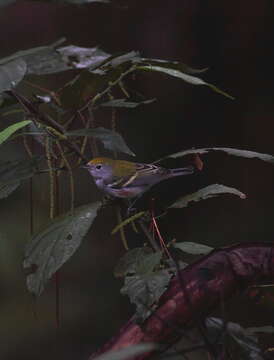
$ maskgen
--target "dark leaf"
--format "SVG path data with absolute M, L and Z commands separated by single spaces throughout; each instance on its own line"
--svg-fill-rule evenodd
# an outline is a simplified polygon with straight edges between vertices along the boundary
M 274 156 L 267 154 L 255 152 L 253 151 L 236 149 L 232 148 L 212 147 L 213 148 L 208 148 L 192 149 L 186 150 L 169 155 L 163 158 L 177 158 L 185 156 L 191 154 L 203 154 L 208 153 L 211 151 L 219 151 L 227 153 L 228 155 L 232 155 L 237 157 L 252 158 L 257 158 L 264 161 L 272 163 L 274 163 Z M 159 161 L 162 160 L 161 158 Z
M 128 154 L 132 156 L 136 156 L 135 155 L 128 147 L 120 134 L 112 130 L 107 129 L 102 127 L 97 127 L 99 128 L 87 129 L 85 128 L 67 132 L 64 134 L 67 136 L 91 136 L 101 141 L 106 149 L 119 152 Z
M 129 296 L 131 303 L 136 304 L 136 316 L 139 321 L 144 321 L 154 311 L 153 306 L 156 306 L 159 299 L 166 289 L 172 276 L 173 275 L 166 270 L 163 270 L 145 275 L 141 275 L 127 276 L 125 279 L 125 284 L 121 290 L 121 294 Z
M 215 249 L 206 245 L 196 243 L 192 242 L 181 242 L 179 243 L 175 243 L 172 245 L 176 248 L 178 248 L 183 251 L 190 254 L 195 255 L 205 255 L 211 252 L 211 251 Z
M 23 59 L 17 59 L 12 61 L 11 61 L 0 66 L 0 93 L 9 90 L 13 88 L 22 80 L 25 75 L 27 69 L 27 65 Z
M 197 77 L 188 74 L 177 69 L 164 67 L 159 63 L 158 65 L 142 65 L 138 66 L 138 69 L 148 71 L 155 71 L 164 73 L 170 76 L 176 77 L 181 79 L 188 83 L 192 84 L 193 85 L 203 85 L 207 86 L 213 90 L 214 91 L 221 94 L 226 97 L 230 99 L 234 99 L 235 98 L 213 85 L 208 83 L 201 79 Z
M 117 277 L 122 277 L 127 275 L 128 274 L 135 274 L 140 262 L 142 262 L 145 256 L 153 254 L 153 252 L 151 248 L 147 247 L 141 247 L 139 248 L 135 248 L 127 252 L 119 261 L 116 266 L 114 270 L 114 275 Z
M 147 352 L 157 349 L 157 345 L 149 343 L 141 343 L 137 345 L 132 345 L 127 347 L 120 350 L 110 351 L 103 354 L 99 356 L 94 358 L 94 360 L 129 360 L 134 358 Z
M 3 185 L 0 181 L 0 199 L 3 199 L 7 197 L 20 186 L 20 181 L 15 181 L 15 182 L 4 184 Z
M 26 126 L 32 122 L 29 120 L 25 120 L 11 125 L 0 132 L 0 145 L 4 142 L 12 135 L 18 130 Z
M 237 195 L 238 196 L 242 199 L 246 199 L 246 195 L 234 188 L 229 187 L 219 184 L 212 184 L 195 192 L 182 197 L 178 199 L 175 203 L 168 207 L 171 208 L 183 208 L 188 206 L 190 202 L 194 201 L 195 202 L 218 196 L 220 195 L 229 194 Z
M 77 250 L 97 215 L 97 212 L 101 205 L 101 202 L 96 202 L 75 209 L 73 214 L 65 214 L 55 219 L 47 226 L 45 230 L 41 231 L 33 237 L 27 246 L 25 252 L 25 258 L 23 264 L 24 269 L 27 271 L 35 265 L 35 271 L 27 275 L 27 287 L 30 292 L 36 295 L 40 295 L 44 289 L 46 283 L 52 276 L 75 252 Z
M 11 4 L 15 2 L 17 0 L 0 0 L 0 7 L 3 7 Z
M 269 325 L 270 326 L 253 327 L 246 328 L 246 330 L 249 334 L 253 335 L 251 334 L 262 333 L 266 333 L 270 334 L 274 333 L 274 327 Z
M 131 102 L 126 100 L 128 99 L 116 99 L 103 103 L 100 104 L 101 107 L 120 107 L 131 108 L 135 108 L 140 105 L 150 104 L 151 103 L 155 101 L 157 99 L 153 99 L 139 102 Z

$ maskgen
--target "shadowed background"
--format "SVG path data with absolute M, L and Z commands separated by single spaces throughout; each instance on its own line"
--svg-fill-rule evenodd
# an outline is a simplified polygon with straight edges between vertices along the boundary
M 150 162 L 163 156 L 187 148 L 209 146 L 222 146 L 239 148 L 274 154 L 273 135 L 273 60 L 273 4 L 266 0 L 258 2 L 215 1 L 181 0 L 147 2 L 129 0 L 103 4 L 93 4 L 78 6 L 19 1 L 0 10 L 0 58 L 17 51 L 48 44 L 63 36 L 67 37 L 67 43 L 87 47 L 99 46 L 107 52 L 113 53 L 137 50 L 145 57 L 177 60 L 197 68 L 209 67 L 203 79 L 218 86 L 237 98 L 232 101 L 204 87 L 194 87 L 179 80 L 155 73 L 137 74 L 135 80 L 130 80 L 130 86 L 143 93 L 148 99 L 156 97 L 158 102 L 135 109 L 117 111 L 117 128 L 135 153 L 138 161 Z M 113 278 L 113 267 L 124 252 L 119 236 L 111 236 L 110 232 L 117 222 L 113 209 L 103 210 L 77 252 L 61 270 L 60 285 L 61 327 L 56 331 L 54 282 L 50 283 L 40 298 L 35 300 L 25 291 L 25 281 L 21 266 L 24 245 L 29 238 L 29 184 L 27 183 L 0 202 L 0 309 L 1 359 L 61 359 L 87 359 L 88 355 L 112 335 L 134 310 L 127 299 L 118 293 L 123 282 Z M 273 192 L 274 166 L 255 160 L 247 160 L 216 154 L 203 157 L 205 168 L 202 174 L 186 179 L 175 179 L 170 183 L 163 184 L 155 190 L 159 197 L 173 196 L 189 192 L 211 183 L 220 183 L 237 188 L 249 196 L 245 201 L 227 196 L 195 204 L 186 209 L 170 212 L 161 224 L 163 233 L 170 239 L 194 241 L 214 246 L 221 246 L 243 241 L 273 241 Z M 247 325 L 268 325 L 274 309 L 268 304 L 254 305 L 247 298 L 239 298 L 229 303 L 227 311 L 231 320 L 241 321 Z M 34 179 L 34 211 L 35 231 L 47 222 L 49 212 L 47 175 L 40 175 Z M 102 198 L 86 172 L 78 170 L 76 176 L 76 206 Z M 68 73 L 33 80 L 53 90 L 71 77 Z M 0 160 L 25 156 L 20 144 L 7 144 L 1 151 Z M 60 185 L 60 213 L 69 210 L 69 181 L 66 177 Z M 110 112 L 105 111 L 96 121 L 110 124 Z M 134 237 L 133 245 L 142 244 L 141 235 Z M 180 159 L 167 165 L 180 166 Z M 6 119 L 2 118 L 1 126 L 5 126 Z M 252 310 L 253 318 L 247 315 Z M 129 230 L 128 237 L 130 243 L 131 235 Z

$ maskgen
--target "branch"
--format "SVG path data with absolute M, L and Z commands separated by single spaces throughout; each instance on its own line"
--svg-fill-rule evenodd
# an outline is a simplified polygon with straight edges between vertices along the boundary
M 274 280 L 274 245 L 267 243 L 245 243 L 213 251 L 209 255 L 181 270 L 179 276 L 177 274 L 171 281 L 169 287 L 160 299 L 156 310 L 141 326 L 136 323 L 133 316 L 120 330 L 114 337 L 95 353 L 90 356 L 89 360 L 107 351 L 120 349 L 131 345 L 135 345 L 144 342 L 163 343 L 167 345 L 173 345 L 180 337 L 179 328 L 186 326 L 194 326 L 196 317 L 202 318 L 206 316 L 221 303 L 223 299 L 227 299 L 251 285 L 260 284 Z M 148 358 L 152 353 L 146 353 L 138 357 L 138 360 L 142 360 Z M 180 276 L 184 279 L 185 289 L 182 289 L 180 282 Z M 191 306 L 189 305 L 188 296 L 191 296 Z

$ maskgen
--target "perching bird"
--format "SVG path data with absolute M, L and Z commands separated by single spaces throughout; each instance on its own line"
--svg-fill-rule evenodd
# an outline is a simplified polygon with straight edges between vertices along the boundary
M 114 197 L 123 198 L 131 198 L 140 195 L 156 184 L 162 181 L 173 177 L 192 174 L 194 170 L 192 166 L 182 168 L 168 169 L 151 164 L 136 163 L 123 160 L 116 160 L 103 157 L 99 157 L 93 159 L 85 166 L 93 178 L 97 186 L 106 193 Z

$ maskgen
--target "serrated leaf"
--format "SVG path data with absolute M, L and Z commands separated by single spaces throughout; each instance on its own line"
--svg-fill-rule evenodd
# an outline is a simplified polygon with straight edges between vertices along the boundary
M 4 142 L 13 134 L 18 130 L 26 126 L 32 122 L 29 120 L 25 120 L 11 125 L 0 132 L 0 145 Z
M 180 198 L 174 203 L 168 208 L 183 208 L 188 206 L 190 202 L 194 201 L 195 202 L 218 196 L 221 195 L 228 194 L 232 194 L 238 196 L 242 199 L 246 199 L 246 195 L 238 190 L 234 188 L 226 186 L 219 184 L 213 184 L 199 190 L 194 193 L 189 194 Z
M 26 73 L 27 67 L 27 66 L 24 60 L 20 59 L 16 59 L 16 60 L 11 61 L 0 66 L 0 93 L 11 89 L 15 87 L 24 77 Z
M 221 94 L 226 97 L 233 100 L 235 98 L 213 85 L 209 83 L 208 83 L 203 80 L 199 78 L 185 73 L 176 69 L 159 66 L 149 65 L 145 66 L 141 65 L 142 66 L 138 66 L 138 69 L 148 71 L 155 71 L 164 73 L 170 76 L 176 77 L 181 79 L 188 83 L 192 84 L 193 85 L 202 85 L 207 86 L 213 90 L 214 91 Z
M 100 104 L 101 107 L 118 107 L 131 108 L 135 108 L 140 105 L 144 105 L 149 104 L 155 101 L 156 99 L 147 100 L 139 102 L 131 102 L 126 100 L 128 99 L 115 99 Z
M 158 348 L 156 344 L 148 343 L 139 343 L 141 344 L 129 346 L 120 350 L 110 351 L 103 354 L 99 356 L 94 358 L 94 360 L 126 360 L 131 359 L 137 357 L 137 356 L 154 350 Z
M 119 152 L 128 154 L 132 156 L 136 156 L 135 155 L 129 148 L 120 134 L 112 130 L 107 129 L 102 127 L 97 127 L 99 128 L 87 129 L 85 128 L 67 132 L 64 134 L 67 136 L 91 136 L 101 141 L 106 149 Z
M 166 158 L 177 158 L 185 156 L 191 154 L 205 154 L 210 152 L 211 151 L 219 151 L 227 153 L 228 155 L 232 155 L 237 157 L 250 158 L 257 158 L 264 161 L 272 163 L 274 163 L 274 156 L 268 154 L 251 151 L 247 150 L 243 150 L 231 148 L 215 147 L 211 147 L 209 148 L 191 149 L 178 152 L 167 156 L 157 161 L 157 162 Z
M 205 255 L 211 252 L 211 251 L 215 249 L 206 245 L 196 243 L 192 242 L 181 242 L 179 243 L 175 243 L 172 245 L 176 248 L 178 248 L 183 251 L 190 254 L 195 255 Z
M 95 202 L 75 209 L 72 215 L 68 213 L 53 220 L 45 229 L 34 235 L 26 247 L 23 268 L 28 272 L 27 279 L 27 287 L 29 291 L 37 296 L 41 294 L 44 289 L 46 283 L 59 268 L 75 253 L 96 217 L 101 204 L 100 202 Z
M 153 311 L 152 305 L 156 304 L 163 293 L 165 292 L 171 278 L 173 275 L 166 270 L 162 270 L 157 272 L 146 275 L 140 276 L 142 275 L 127 276 L 125 279 L 125 284 L 121 290 L 121 294 L 129 296 L 131 303 L 136 304 L 136 316 L 139 321 L 143 321 L 149 317 Z

